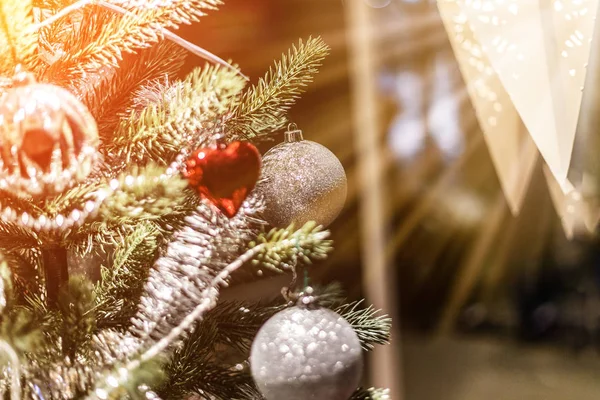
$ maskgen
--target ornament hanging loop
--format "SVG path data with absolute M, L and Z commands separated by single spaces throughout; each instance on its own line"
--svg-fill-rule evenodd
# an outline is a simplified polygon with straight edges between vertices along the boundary
M 284 287 L 282 290 L 282 295 L 288 304 L 288 306 L 296 306 L 306 308 L 313 308 L 318 307 L 318 296 L 314 296 L 314 289 L 310 286 L 306 286 L 303 290 L 299 292 L 294 290 L 290 287 Z
M 295 142 L 299 142 L 303 140 L 303 137 L 302 132 L 295 123 L 291 123 L 288 125 L 288 129 L 284 134 L 284 141 L 287 143 Z
M 292 279 L 288 287 L 283 287 L 281 292 L 283 297 L 289 305 L 295 305 L 305 307 L 317 305 L 317 297 L 313 296 L 314 290 L 309 284 L 310 283 L 309 279 L 308 270 L 305 266 L 301 264 L 301 273 L 298 272 L 297 263 L 291 266 L 292 275 Z
M 294 266 L 292 269 L 292 280 L 288 286 L 282 288 L 281 292 L 282 296 L 289 305 L 295 304 L 299 298 L 299 293 L 296 288 L 298 275 Z

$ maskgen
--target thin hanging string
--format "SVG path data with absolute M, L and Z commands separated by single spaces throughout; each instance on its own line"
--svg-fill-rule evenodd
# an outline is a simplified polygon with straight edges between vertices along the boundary
M 296 266 L 292 266 L 291 270 L 292 274 L 292 278 L 289 285 L 281 289 L 281 293 L 283 297 L 288 303 L 292 304 L 296 302 L 298 298 L 296 291 L 297 280 L 298 276 L 297 273 Z
M 233 70 L 248 81 L 250 79 L 240 71 L 240 70 L 216 55 L 186 40 L 167 29 L 159 27 L 160 32 L 163 34 L 164 38 L 176 44 L 189 51 L 197 56 L 206 60 Z M 89 5 L 96 5 L 125 16 L 135 16 L 135 14 L 121 7 L 107 2 L 103 0 L 80 0 L 75 3 L 66 7 L 54 15 L 39 23 L 32 28 L 37 31 L 56 22 L 60 19 L 73 12 Z
M 304 279 L 303 286 L 305 290 L 310 285 L 310 281 L 309 277 L 308 270 L 307 268 L 304 268 Z
M 309 280 L 308 268 L 305 267 L 307 266 L 303 266 L 303 284 L 302 291 L 305 291 L 307 287 L 308 288 L 310 283 Z M 299 241 L 296 241 L 296 248 L 299 253 L 301 251 L 301 247 L 300 246 Z M 296 127 L 297 130 L 297 127 L 296 124 L 292 124 Z
M 313 290 L 309 287 L 310 283 L 308 268 L 300 263 L 296 263 L 291 266 L 292 279 L 288 287 L 283 287 L 281 292 L 284 299 L 290 303 L 295 303 L 308 292 Z M 302 279 L 301 286 L 299 286 L 299 278 L 298 269 L 301 268 L 303 273 Z M 301 251 L 300 243 L 296 240 L 296 247 L 298 251 Z
M 4 10 L 0 5 L 0 29 L 5 32 L 6 37 L 10 50 L 11 57 L 14 64 L 18 64 L 18 60 L 15 42 L 10 31 L 8 23 L 6 19 L 6 15 Z

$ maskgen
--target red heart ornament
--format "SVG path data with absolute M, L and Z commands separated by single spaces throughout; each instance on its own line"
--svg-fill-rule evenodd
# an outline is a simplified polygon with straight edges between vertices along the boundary
M 260 175 L 261 160 L 260 153 L 254 145 L 246 142 L 232 142 L 230 145 L 213 148 L 203 148 L 196 150 L 186 162 L 184 174 L 190 185 L 196 189 L 202 197 L 208 199 L 226 215 L 231 218 L 236 215 L 244 200 L 254 187 Z

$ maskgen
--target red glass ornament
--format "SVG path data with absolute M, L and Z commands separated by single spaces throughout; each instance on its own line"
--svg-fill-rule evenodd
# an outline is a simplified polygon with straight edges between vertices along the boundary
M 226 146 L 222 145 L 212 148 L 203 148 L 196 150 L 186 162 L 186 167 L 184 174 L 190 185 L 196 189 L 203 197 L 209 200 L 226 215 L 231 218 L 236 215 L 244 200 L 254 187 L 260 175 L 261 160 L 260 153 L 254 145 L 246 142 L 234 142 Z

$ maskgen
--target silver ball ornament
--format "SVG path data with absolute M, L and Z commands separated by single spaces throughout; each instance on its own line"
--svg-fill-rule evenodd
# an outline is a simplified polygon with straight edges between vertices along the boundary
M 325 147 L 313 141 L 303 140 L 301 131 L 290 129 L 285 135 L 285 141 L 269 150 L 263 157 L 262 176 L 264 180 L 258 188 L 265 199 L 265 208 L 263 218 L 270 224 L 277 227 L 286 227 L 293 223 L 297 226 L 301 226 L 310 221 L 315 221 L 318 225 L 328 226 L 339 214 L 343 208 L 347 192 L 347 181 L 343 166 L 334 154 Z
M 320 400 L 347 400 L 352 394 L 359 384 L 362 371 L 362 354 L 359 340 L 353 328 L 343 317 L 331 310 L 324 308 L 310 308 L 295 306 L 279 312 L 262 326 L 253 342 L 250 359 L 252 375 L 260 391 L 267 400 L 303 400 L 307 399 Z

